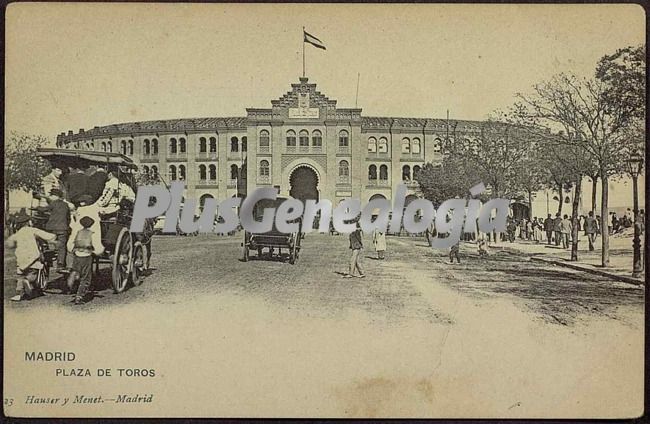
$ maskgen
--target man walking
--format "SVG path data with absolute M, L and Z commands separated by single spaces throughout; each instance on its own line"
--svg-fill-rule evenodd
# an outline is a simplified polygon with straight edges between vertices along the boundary
M 551 214 L 548 214 L 548 215 L 544 222 L 544 229 L 546 233 L 547 239 L 547 244 L 551 245 L 552 241 L 554 224 L 553 218 L 552 220 Z
M 568 218 L 568 215 L 564 214 L 563 219 L 561 221 L 561 225 L 562 247 L 565 249 L 569 248 L 571 231 L 572 226 L 571 222 Z
M 359 222 L 357 220 L 356 226 L 356 230 L 349 234 L 350 245 L 349 247 L 352 251 L 349 269 L 349 271 L 345 278 L 350 278 L 355 276 L 355 270 L 358 271 L 358 277 L 362 278 L 366 276 L 365 275 L 362 270 L 360 264 L 360 259 L 361 251 L 363 248 L 362 234 Z
M 555 245 L 558 246 L 560 245 L 562 238 L 562 218 L 560 213 L 556 213 L 556 217 L 553 221 L 553 227 L 555 239 Z
M 598 221 L 594 218 L 592 210 L 590 211 L 585 221 L 585 231 L 588 239 L 589 247 L 589 251 L 594 251 L 594 245 L 596 238 L 597 234 L 599 231 L 599 226 Z

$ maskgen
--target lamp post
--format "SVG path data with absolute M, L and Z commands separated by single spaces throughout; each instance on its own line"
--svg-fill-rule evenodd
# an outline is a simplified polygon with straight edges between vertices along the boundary
M 633 269 L 632 276 L 636 278 L 640 277 L 642 272 L 641 254 L 640 247 L 640 228 L 638 204 L 638 178 L 641 172 L 643 165 L 643 158 L 635 149 L 626 161 L 628 166 L 628 171 L 632 177 L 633 185 L 633 202 L 634 224 L 633 253 Z

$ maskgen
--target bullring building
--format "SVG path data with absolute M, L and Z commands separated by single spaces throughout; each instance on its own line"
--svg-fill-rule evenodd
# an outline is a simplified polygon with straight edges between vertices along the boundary
M 99 126 L 87 131 L 61 133 L 57 138 L 57 147 L 122 153 L 132 158 L 139 166 L 140 171 L 159 175 L 164 181 L 185 180 L 187 187 L 186 197 L 200 199 L 201 205 L 209 196 L 219 200 L 234 196 L 242 196 L 258 187 L 278 187 L 281 196 L 291 196 L 301 199 L 330 199 L 334 205 L 344 198 L 359 198 L 363 203 L 380 196 L 391 200 L 398 184 L 404 182 L 410 191 L 406 201 L 420 195 L 416 177 L 425 163 L 442 161 L 444 141 L 449 138 L 451 126 L 455 135 L 471 143 L 479 134 L 480 122 L 422 118 L 377 117 L 363 116 L 361 108 L 340 108 L 336 102 L 317 90 L 317 86 L 303 77 L 278 99 L 272 100 L 270 108 L 247 108 L 245 116 L 180 119 L 136 122 Z

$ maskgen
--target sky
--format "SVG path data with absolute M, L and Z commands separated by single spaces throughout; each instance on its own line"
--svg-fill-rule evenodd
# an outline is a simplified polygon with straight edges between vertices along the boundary
M 306 45 L 306 75 L 325 94 L 338 101 L 339 107 L 354 107 L 357 79 L 360 73 L 358 105 L 366 116 L 445 117 L 480 120 L 496 109 L 508 108 L 516 92 L 529 92 L 532 85 L 562 71 L 590 77 L 599 58 L 619 48 L 644 43 L 644 10 L 636 5 L 396 5 L 101 4 L 72 4 L 12 3 L 6 11 L 6 130 L 45 135 L 53 139 L 62 131 L 141 120 L 219 116 L 245 116 L 247 107 L 270 107 L 270 101 L 286 93 L 302 74 L 302 27 L 325 43 L 326 51 Z

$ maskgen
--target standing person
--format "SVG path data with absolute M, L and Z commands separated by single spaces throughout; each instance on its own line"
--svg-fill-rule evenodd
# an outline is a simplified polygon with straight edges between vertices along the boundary
M 72 234 L 68 242 L 68 249 L 74 254 L 73 268 L 68 279 L 68 289 L 74 291 L 74 286 L 78 280 L 79 284 L 74 300 L 74 304 L 81 304 L 85 301 L 91 282 L 92 272 L 93 254 L 98 255 L 102 253 L 104 249 L 101 243 L 96 242 L 97 239 L 91 229 L 94 223 L 93 219 L 85 215 L 80 221 L 81 229 L 76 229 Z
M 95 203 L 100 209 L 100 214 L 107 215 L 117 212 L 120 208 L 120 204 L 123 199 L 127 199 L 132 202 L 135 202 L 135 194 L 129 186 L 119 181 L 115 171 L 108 171 L 108 179 L 101 195 Z
M 355 269 L 359 274 L 360 278 L 366 277 L 365 276 L 360 265 L 360 257 L 363 246 L 362 233 L 359 222 L 357 220 L 356 225 L 356 229 L 349 236 L 350 245 L 349 247 L 352 251 L 349 269 L 349 271 L 345 278 L 350 278 L 355 276 Z
M 570 220 L 568 219 L 568 215 L 565 214 L 562 219 L 560 225 L 561 230 L 562 247 L 565 249 L 569 247 L 571 230 L 572 226 Z
M 544 234 L 544 224 L 542 218 L 535 218 L 535 227 L 536 239 L 537 243 L 541 243 L 543 242 Z
M 594 246 L 597 235 L 600 230 L 598 221 L 594 217 L 592 211 L 589 211 L 587 219 L 586 217 L 584 228 L 585 228 L 585 232 L 587 236 L 589 245 L 589 251 L 594 251 Z
M 76 167 L 71 167 L 69 175 L 67 176 L 66 183 L 67 190 L 68 200 L 74 204 L 77 204 L 78 199 L 81 195 L 88 194 L 89 190 L 88 191 L 89 176 L 84 173 L 80 168 Z
M 386 240 L 385 233 L 380 231 L 376 228 L 373 233 L 373 244 L 378 255 L 378 259 L 382 260 L 385 258 L 386 244 Z
M 53 243 L 56 239 L 56 235 L 31 226 L 31 217 L 26 214 L 19 213 L 14 219 L 17 231 L 7 239 L 7 243 L 8 247 L 16 247 L 15 251 L 17 270 L 16 291 L 16 295 L 11 298 L 12 301 L 18 301 L 30 299 L 40 295 L 40 289 L 35 284 L 37 280 L 39 271 L 44 268 L 44 259 L 38 245 L 38 239 Z
M 555 239 L 555 246 L 559 246 L 562 240 L 562 218 L 560 213 L 557 213 L 555 218 L 553 222 L 553 227 Z
M 93 165 L 89 166 L 89 173 L 87 183 L 87 194 L 91 196 L 92 200 L 91 204 L 92 203 L 98 200 L 102 194 L 107 181 L 108 177 L 104 168 Z
M 66 259 L 67 252 L 66 248 L 70 229 L 70 217 L 73 206 L 61 198 L 63 194 L 60 189 L 51 189 L 50 199 L 50 203 L 48 207 L 50 214 L 45 226 L 45 230 L 56 235 L 57 249 L 57 267 L 56 271 L 60 273 L 66 273 L 68 269 Z
M 533 224 L 531 220 L 526 220 L 526 226 L 527 240 L 531 240 L 534 236 L 533 231 Z
M 454 262 L 454 258 L 456 258 L 457 262 L 460 264 L 459 252 L 460 248 L 460 240 L 451 246 L 449 254 L 450 262 L 452 265 Z
M 509 222 L 509 223 L 507 227 L 508 239 L 510 243 L 513 243 L 515 239 L 515 235 L 517 227 L 516 221 L 514 219 Z
M 63 174 L 62 168 L 54 167 L 49 174 L 44 177 L 41 182 L 41 186 L 42 196 L 39 201 L 39 207 L 47 207 L 49 200 L 50 194 L 53 189 L 57 189 L 62 190 L 61 178 Z
M 620 227 L 620 223 L 615 211 L 612 214 L 612 221 L 613 233 L 617 233 Z
M 544 221 L 543 226 L 546 233 L 547 239 L 547 243 L 549 246 L 552 242 L 554 225 L 554 221 L 549 213 L 547 217 Z

